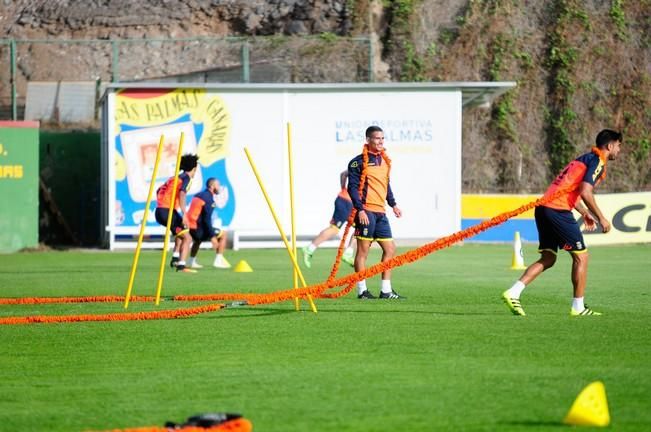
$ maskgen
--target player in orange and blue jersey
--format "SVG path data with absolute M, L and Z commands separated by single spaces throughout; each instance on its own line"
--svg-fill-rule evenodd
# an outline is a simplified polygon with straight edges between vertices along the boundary
M 390 224 L 385 212 L 385 202 L 391 206 L 396 217 L 401 217 L 402 213 L 397 205 L 392 192 L 389 178 L 390 160 L 384 151 L 384 134 L 381 128 L 377 126 L 370 126 L 365 131 L 366 140 L 364 152 L 350 161 L 348 167 L 348 192 L 357 211 L 355 222 L 355 234 L 357 241 L 357 251 L 355 257 L 355 272 L 365 271 L 368 254 L 373 241 L 377 241 L 382 250 L 382 263 L 394 257 L 395 251 L 395 243 L 393 239 Z M 385 270 L 382 274 L 381 290 L 379 298 L 384 299 L 397 299 L 404 298 L 391 289 L 391 270 Z M 370 299 L 375 298 L 367 289 L 365 280 L 358 281 L 358 299 Z M 360 184 L 364 172 L 366 176 L 360 192 Z
M 334 203 L 334 211 L 328 227 L 322 230 L 310 243 L 302 249 L 304 265 L 308 268 L 311 268 L 311 260 L 314 253 L 320 244 L 336 235 L 347 221 L 353 207 L 351 199 L 346 188 L 348 175 L 348 171 L 343 171 L 340 175 L 340 183 L 341 189 Z M 342 256 L 342 261 L 350 265 L 354 265 L 353 250 L 351 246 L 353 233 L 351 229 L 350 237 L 346 243 L 347 246 Z
M 176 267 L 177 271 L 194 273 L 196 271 L 186 267 L 186 260 L 192 240 L 188 230 L 188 221 L 186 211 L 186 196 L 189 189 L 191 181 L 196 172 L 198 160 L 198 155 L 186 154 L 181 157 L 180 166 L 181 173 L 178 176 L 176 191 L 176 196 L 174 206 L 171 202 L 175 177 L 169 178 L 157 191 L 157 206 L 155 212 L 156 221 L 166 227 L 170 209 L 173 209 L 171 225 L 171 231 L 175 237 L 175 242 L 173 255 L 170 264 L 172 267 Z
M 214 227 L 212 221 L 212 215 L 216 205 L 214 197 L 219 194 L 220 182 L 214 178 L 209 178 L 206 182 L 206 189 L 198 193 L 192 198 L 188 212 L 189 229 L 193 242 L 190 252 L 190 268 L 203 268 L 196 260 L 196 256 L 203 241 L 211 241 L 214 250 L 216 254 L 213 264 L 215 268 L 230 268 L 231 266 L 223 256 L 227 240 L 227 231 Z
M 611 230 L 611 224 L 598 207 L 592 190 L 605 178 L 607 161 L 617 159 L 622 141 L 622 134 L 612 130 L 604 129 L 596 136 L 596 145 L 590 153 L 583 154 L 568 164 L 556 178 L 545 193 L 545 197 L 549 197 L 563 190 L 568 191 L 543 205 L 535 208 L 535 220 L 539 236 L 539 251 L 542 257 L 527 268 L 518 281 L 509 289 L 502 294 L 502 298 L 514 315 L 526 315 L 520 302 L 520 296 L 525 287 L 544 271 L 553 266 L 556 261 L 558 248 L 570 252 L 572 259 L 572 268 L 573 298 L 570 312 L 572 316 L 602 315 L 589 308 L 584 302 L 584 298 L 587 276 L 588 254 L 580 228 L 571 211 L 575 209 L 582 215 L 587 230 L 594 231 L 598 220 L 604 234 Z

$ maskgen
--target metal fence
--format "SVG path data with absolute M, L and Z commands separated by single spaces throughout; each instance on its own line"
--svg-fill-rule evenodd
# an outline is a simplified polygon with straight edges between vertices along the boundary
M 278 36 L 258 37 L 158 39 L 30 40 L 0 39 L 0 119 L 23 120 L 28 82 L 43 82 L 95 81 L 99 90 L 103 82 L 222 82 L 226 83 L 369 82 L 373 80 L 373 54 L 371 40 L 365 37 L 345 38 L 329 34 L 317 36 Z

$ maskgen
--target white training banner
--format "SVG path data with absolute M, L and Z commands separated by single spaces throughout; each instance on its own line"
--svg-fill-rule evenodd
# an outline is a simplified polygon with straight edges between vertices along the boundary
M 190 195 L 200 191 L 209 177 L 216 177 L 223 186 L 216 211 L 224 229 L 275 234 L 276 228 L 243 149 L 248 148 L 286 233 L 290 233 L 290 209 L 287 123 L 291 125 L 294 177 L 296 232 L 300 235 L 316 234 L 328 224 L 333 211 L 333 202 L 339 190 L 339 176 L 352 158 L 361 153 L 365 129 L 372 124 L 382 127 L 385 133 L 385 146 L 391 161 L 391 186 L 404 217 L 397 219 L 389 212 L 394 237 L 432 239 L 460 230 L 461 138 L 462 91 L 449 89 L 431 90 L 417 89 L 413 91 L 342 89 L 332 86 L 311 91 L 306 89 L 290 91 L 249 88 L 221 90 L 204 87 L 110 89 L 106 98 L 105 141 L 108 146 L 108 229 L 112 236 L 133 235 L 141 222 L 160 135 L 165 135 L 165 149 L 156 181 L 156 188 L 172 175 L 181 131 L 185 136 L 184 153 L 198 153 L 200 166 L 191 186 Z M 147 226 L 148 233 L 160 233 L 160 228 L 153 219 L 154 197 Z

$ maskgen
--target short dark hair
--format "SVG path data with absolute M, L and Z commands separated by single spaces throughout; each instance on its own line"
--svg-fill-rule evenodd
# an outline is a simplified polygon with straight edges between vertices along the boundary
M 190 171 L 196 167 L 199 158 L 197 155 L 193 154 L 186 154 L 181 157 L 180 165 L 180 169 L 186 172 Z
M 216 182 L 216 178 L 212 177 L 208 178 L 205 184 L 206 185 L 206 189 L 209 189 L 214 182 Z
M 378 126 L 369 126 L 366 130 L 365 134 L 366 138 L 370 138 L 372 133 L 375 132 L 383 132 L 383 130 Z
M 608 129 L 604 129 L 597 134 L 596 139 L 596 146 L 601 149 L 606 147 L 610 142 L 617 141 L 622 142 L 622 134 L 616 131 Z

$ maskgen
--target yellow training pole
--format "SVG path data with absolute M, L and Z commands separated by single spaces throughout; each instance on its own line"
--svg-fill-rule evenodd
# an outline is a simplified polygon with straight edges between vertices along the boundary
M 293 265 L 302 283 L 303 287 L 307 286 L 299 267 L 294 253 L 292 251 L 290 246 L 287 241 L 285 234 L 273 208 L 273 206 L 268 196 L 264 186 L 253 161 L 247 148 L 245 146 L 244 150 L 266 201 L 268 205 L 273 218 L 277 226 L 279 232 L 284 243 Z M 316 307 L 310 294 L 307 295 L 311 308 L 314 313 L 318 313 Z
M 155 300 L 155 304 L 159 305 L 166 259 L 166 257 L 170 234 L 172 217 L 175 210 L 176 192 L 178 181 L 178 176 L 180 168 L 180 163 L 184 139 L 184 133 L 181 132 L 174 174 L 173 186 L 170 207 L 165 231 L 163 251 L 162 256 Z
M 154 188 L 161 154 L 164 141 L 164 135 L 161 135 L 158 147 L 154 166 L 147 199 L 141 224 L 137 246 L 134 256 L 127 291 L 125 297 L 124 309 L 128 308 L 130 298 L 141 249 L 142 242 L 144 235 L 145 227 L 147 223 L 149 209 Z
M 289 182 L 290 202 L 291 224 L 291 230 L 292 250 L 296 258 L 297 255 L 296 237 L 295 226 L 295 214 L 293 180 L 293 160 L 292 153 L 291 130 L 291 126 L 288 121 L 287 126 L 288 163 L 289 171 Z M 294 289 L 298 289 L 298 275 L 296 269 L 293 269 L 293 285 Z M 299 297 L 294 297 L 295 310 L 300 310 Z

